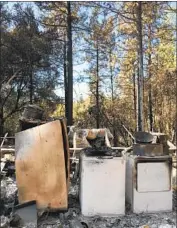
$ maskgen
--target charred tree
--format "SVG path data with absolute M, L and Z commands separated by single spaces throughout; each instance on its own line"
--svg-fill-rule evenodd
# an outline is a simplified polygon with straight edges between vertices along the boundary
M 68 111 L 67 118 L 67 125 L 71 126 L 73 123 L 73 68 L 72 51 L 72 25 L 71 8 L 71 4 L 68 0 L 67 5 L 67 12 L 68 10 L 67 19 L 67 40 L 68 44 L 67 53 L 67 59 L 68 65 L 67 69 L 68 77 L 68 83 L 67 100 L 67 107 Z
M 134 100 L 133 98 L 134 102 L 134 109 L 135 121 L 137 119 L 137 115 L 136 104 L 137 100 L 136 102 L 137 98 L 136 95 L 136 76 L 134 72 L 133 77 L 133 90 Z
M 176 147 L 177 145 L 177 57 L 176 59 Z M 177 29 L 176 31 L 176 53 L 177 51 Z M 177 1 L 176 3 L 176 24 L 177 22 Z
M 99 99 L 99 51 L 98 42 L 98 38 L 97 40 L 96 55 L 96 107 L 97 111 L 96 116 L 96 124 L 97 130 L 100 126 L 100 114 Z
M 111 87 L 111 94 L 112 104 L 113 120 L 113 134 L 114 138 L 113 139 L 115 148 L 118 144 L 118 138 L 116 128 L 116 124 L 115 113 L 114 108 L 115 104 L 114 91 L 114 81 L 113 74 L 112 59 L 112 50 L 110 48 L 110 71 Z
M 32 64 L 30 64 L 29 74 L 30 78 L 30 104 L 33 104 L 33 73 Z
M 149 34 L 148 38 L 149 52 L 148 59 L 149 75 L 149 89 L 148 94 L 149 110 L 149 117 L 150 131 L 153 131 L 153 113 L 152 106 L 153 108 L 152 103 L 152 93 L 151 78 L 152 77 L 151 68 L 152 61 L 151 56 L 152 49 L 151 44 L 151 29 L 149 25 Z
M 0 136 L 4 135 L 3 134 L 3 124 L 4 126 L 3 121 L 3 101 L 1 92 L 2 86 L 2 80 L 3 82 L 2 77 L 2 65 L 0 64 Z M 0 38 L 0 62 L 2 61 L 1 46 L 2 48 L 2 41 Z M 2 4 L 0 4 L 0 18 L 2 15 Z M 1 27 L 2 22 L 0 19 L 0 27 Z M 2 32 L 0 28 L 0 37 L 1 37 L 1 32 Z
M 137 96 L 138 104 L 138 131 L 142 131 L 144 130 L 143 117 L 143 77 L 143 47 L 142 30 L 142 2 L 138 2 L 137 13 L 137 22 L 138 40 L 138 63 L 139 67 L 138 84 L 138 98 Z
M 68 83 L 67 68 L 67 63 L 66 65 L 67 59 L 66 60 L 67 55 L 67 51 L 66 42 L 66 38 L 64 34 L 64 38 L 63 53 L 63 67 L 64 77 L 64 81 L 65 97 L 65 116 L 67 119 L 68 115 Z

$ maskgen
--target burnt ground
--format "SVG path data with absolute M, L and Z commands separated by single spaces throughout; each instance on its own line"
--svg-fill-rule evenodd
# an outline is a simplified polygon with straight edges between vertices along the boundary
M 176 213 L 175 206 L 177 206 L 176 198 L 176 192 L 174 192 L 174 208 L 173 212 L 164 213 L 148 214 L 133 214 L 129 211 L 129 207 L 127 205 L 127 212 L 125 216 L 122 216 L 114 218 L 105 218 L 97 216 L 89 218 L 85 217 L 80 214 L 79 197 L 79 191 L 78 184 L 74 184 L 70 187 L 69 198 L 69 209 L 67 213 L 60 214 L 59 216 L 57 215 L 53 216 L 49 215 L 47 220 L 39 221 L 39 227 L 49 227 L 59 227 L 59 224 L 64 224 L 62 228 L 70 228 L 69 224 L 71 220 L 75 220 L 75 219 L 83 222 L 87 224 L 89 228 L 127 228 L 131 228 L 135 227 L 140 228 L 176 228 L 177 223 L 176 220 Z
M 80 212 L 79 197 L 79 183 L 73 182 L 70 187 L 69 196 L 69 206 L 68 212 L 64 213 L 57 213 L 43 214 L 38 220 L 38 227 L 43 228 L 49 228 L 53 227 L 60 228 L 82 228 L 80 227 L 88 228 L 86 227 L 93 228 L 127 228 L 131 227 L 142 228 L 176 228 L 177 224 L 176 218 L 177 218 L 176 210 L 177 208 L 177 192 L 174 190 L 173 199 L 173 211 L 166 213 L 144 214 L 132 214 L 129 210 L 128 204 L 127 209 L 126 215 L 114 218 L 105 218 L 97 216 L 89 218 L 82 216 Z M 8 225 L 8 221 L 10 210 L 9 208 L 13 205 L 17 189 L 15 179 L 11 177 L 5 177 L 1 182 L 1 212 L 3 211 L 5 215 L 1 216 L 1 227 L 7 227 L 5 228 L 11 227 Z M 82 222 L 83 226 L 76 225 L 72 226 L 71 225 L 72 222 L 76 222 L 77 220 Z M 34 227 L 32 224 L 27 227 Z M 6 206 L 2 208 L 3 203 Z M 176 183 L 176 175 L 174 180 Z

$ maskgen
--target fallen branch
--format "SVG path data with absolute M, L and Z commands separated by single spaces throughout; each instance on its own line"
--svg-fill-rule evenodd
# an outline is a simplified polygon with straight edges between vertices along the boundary
M 8 134 L 7 132 L 4 136 L 0 147 L 2 148 L 3 145 L 6 138 Z
M 134 137 L 128 129 L 123 125 L 122 124 L 123 127 L 127 132 L 132 139 L 134 143 L 135 139 Z
M 170 148 L 168 149 L 173 150 L 177 150 L 177 147 L 172 143 L 171 143 L 168 139 L 167 144 Z
M 123 150 L 128 148 L 130 147 L 111 147 L 112 149 L 119 150 Z M 83 148 L 69 148 L 70 151 L 75 151 L 73 150 L 79 151 L 85 149 Z
M 125 156 L 126 154 L 126 153 L 130 152 L 133 148 L 131 145 L 130 147 L 128 147 L 123 150 L 122 151 L 122 155 Z
M 15 153 L 15 149 L 13 148 L 0 148 L 1 155 L 2 154 L 4 154 Z

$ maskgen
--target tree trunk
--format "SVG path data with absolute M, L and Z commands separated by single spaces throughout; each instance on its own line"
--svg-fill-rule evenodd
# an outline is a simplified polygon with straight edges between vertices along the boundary
M 4 123 L 3 114 L 3 110 L 2 103 L 0 103 L 1 107 L 0 105 L 0 136 L 3 136 L 4 132 Z
M 139 68 L 138 66 L 137 77 L 137 90 L 136 94 L 137 92 L 136 98 L 137 96 L 136 107 L 136 118 L 137 116 L 136 120 L 137 124 L 136 122 L 136 130 L 139 131 L 139 121 L 140 123 L 139 119 L 140 117 L 139 110 L 140 112 L 139 107 L 139 101 L 140 91 L 139 93 L 140 87 L 139 72 Z
M 134 101 L 134 109 L 135 121 L 137 118 L 137 114 L 136 105 L 137 101 L 135 100 L 137 100 L 136 95 L 136 76 L 134 72 L 133 77 L 133 87 Z
M 0 63 L 0 136 L 3 136 L 3 102 L 1 92 L 3 78 L 2 80 L 2 67 Z M 2 13 L 2 4 L 0 4 L 0 17 Z M 0 38 L 0 51 L 1 51 L 2 42 Z M 0 61 L 1 63 L 2 61 L 2 56 L 0 52 Z M 1 28 L 0 30 L 0 36 L 1 38 Z M 0 24 L 1 26 L 1 22 L 0 20 Z
M 114 107 L 114 85 L 113 76 L 113 72 L 112 65 L 110 64 L 110 69 L 111 83 L 111 94 L 113 109 Z M 110 49 L 110 62 L 111 64 L 112 62 L 112 57 L 111 54 L 112 56 L 112 52 Z
M 144 130 L 143 115 L 143 77 L 143 53 L 142 36 L 142 2 L 138 2 L 137 13 L 137 21 L 138 39 L 138 55 L 139 69 L 138 86 L 138 131 L 142 131 Z
M 100 114 L 99 99 L 99 54 L 98 45 L 98 41 L 97 39 L 97 43 L 96 56 L 97 60 L 96 61 L 97 66 L 96 79 L 96 106 L 97 110 L 96 117 L 96 124 L 97 130 L 100 126 Z
M 68 12 L 67 17 L 67 34 L 68 44 L 67 53 L 68 71 L 68 95 L 67 93 L 68 99 L 66 100 L 68 100 L 67 104 L 68 110 L 68 114 L 67 118 L 68 124 L 66 124 L 70 126 L 73 125 L 73 68 L 72 51 L 72 29 L 71 6 L 70 2 L 68 0 L 67 4 L 67 8 Z
M 33 104 L 33 72 L 32 65 L 30 62 L 30 104 Z
M 148 43 L 149 49 L 148 63 L 149 71 L 149 95 L 148 93 L 149 101 L 149 119 L 150 127 L 150 131 L 153 131 L 153 118 L 152 103 L 152 93 L 151 78 L 152 74 L 151 73 L 151 66 L 152 62 L 151 55 L 152 50 L 151 43 L 151 28 L 149 25 L 149 30 L 148 41 L 149 45 Z
M 177 145 L 177 57 L 176 60 L 176 135 L 175 133 L 176 137 L 176 147 Z M 176 53 L 177 51 L 177 30 L 176 32 Z M 177 1 L 176 3 L 176 23 L 177 21 Z
M 66 60 L 67 62 L 66 55 L 67 50 L 66 45 L 66 38 L 64 34 L 64 39 L 63 54 L 63 65 L 64 77 L 64 81 L 65 97 L 65 116 L 67 120 L 68 118 L 68 82 L 67 71 L 67 67 Z
M 114 109 L 114 104 L 115 106 L 114 101 L 114 86 L 113 73 L 112 64 L 110 64 L 110 68 L 111 84 L 111 92 L 112 104 L 113 120 L 113 131 L 114 141 L 113 139 L 114 143 L 115 148 L 118 144 L 118 138 L 116 128 L 115 114 Z M 112 63 L 112 51 L 110 48 L 110 63 Z
M 3 136 L 3 102 L 1 93 L 2 83 L 2 72 L 1 63 L 0 65 L 0 136 Z M 1 57 L 0 55 L 0 58 L 2 61 Z M 0 47 L 1 49 L 1 45 Z
M 150 131 L 153 131 L 153 118 L 152 103 L 152 92 L 151 83 L 149 86 L 149 119 L 150 127 Z

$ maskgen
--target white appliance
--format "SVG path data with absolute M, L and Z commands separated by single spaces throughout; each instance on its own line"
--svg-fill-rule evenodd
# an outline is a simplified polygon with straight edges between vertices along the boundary
M 148 157 L 141 157 L 131 155 L 127 157 L 126 168 L 126 200 L 131 206 L 133 213 L 148 213 L 166 211 L 172 211 L 172 188 L 171 175 L 172 165 L 170 156 Z
M 81 157 L 80 170 L 80 197 L 81 211 L 84 216 L 93 216 L 97 215 L 104 216 L 110 216 L 125 215 L 125 178 L 126 160 L 122 157 L 93 157 L 87 156 L 83 154 Z

